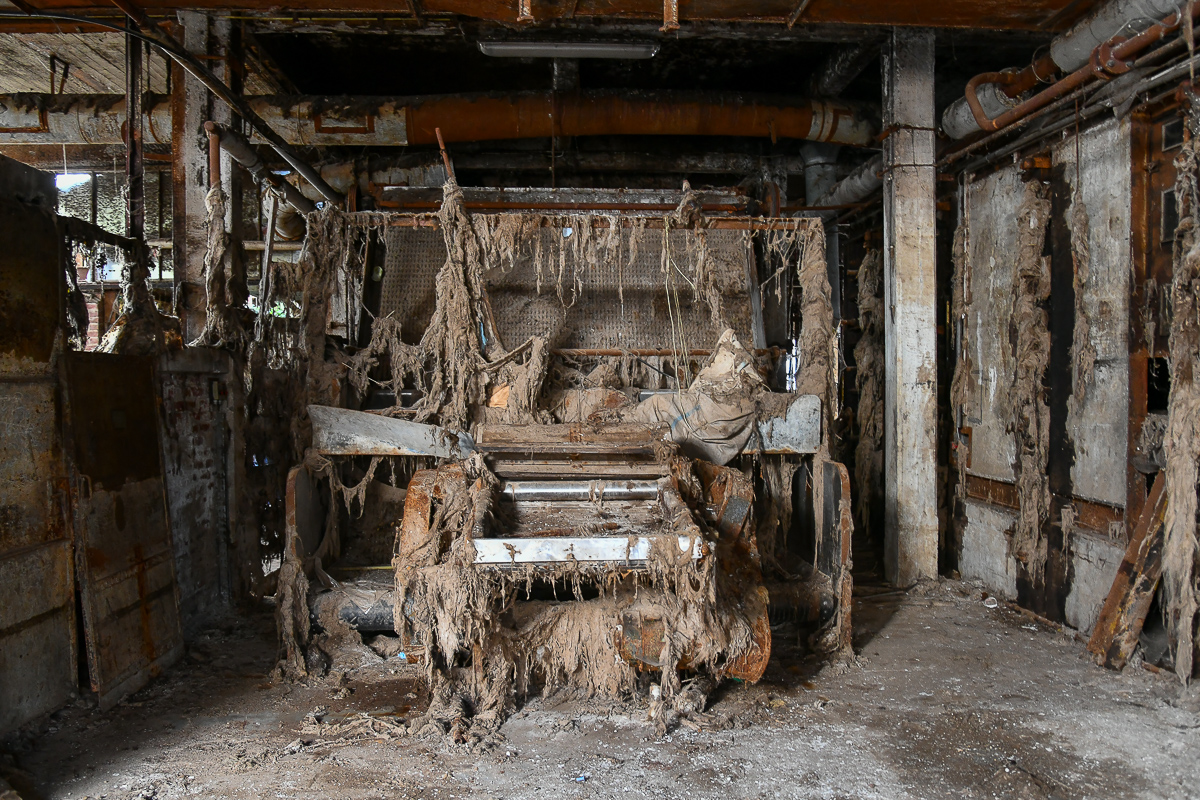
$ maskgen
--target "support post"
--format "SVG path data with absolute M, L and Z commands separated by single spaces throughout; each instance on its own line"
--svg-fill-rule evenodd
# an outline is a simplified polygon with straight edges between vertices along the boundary
M 226 217 L 224 223 L 229 236 L 226 254 L 227 264 L 226 301 L 231 308 L 244 307 L 248 295 L 245 266 L 242 249 L 244 230 L 243 171 L 226 151 L 221 150 L 221 186 L 225 196 Z M 225 18 L 214 18 L 211 23 L 212 47 L 224 68 L 215 70 L 218 75 L 235 94 L 243 94 L 245 63 L 241 22 Z M 239 134 L 245 134 L 243 120 L 227 104 L 217 102 L 213 105 L 211 118 Z
M 937 576 L 939 535 L 937 512 L 936 385 L 936 260 L 934 38 L 932 30 L 893 28 L 882 62 L 884 129 L 890 133 L 884 141 L 885 391 L 885 571 L 888 579 L 899 586 Z
M 205 225 L 208 173 L 207 140 L 202 125 L 209 117 L 210 98 L 206 87 L 177 64 L 172 64 L 172 165 L 173 197 L 172 256 L 175 292 L 175 311 L 180 316 L 184 342 L 192 342 L 199 336 L 205 324 L 204 260 L 207 237 Z M 177 16 L 183 28 L 183 45 L 190 53 L 209 55 L 209 19 L 199 12 L 183 11 Z
M 126 118 L 126 170 L 127 194 L 126 235 L 131 238 L 143 239 L 145 231 L 145 207 L 143 105 L 144 96 L 143 71 L 143 42 L 128 32 L 125 36 Z M 130 20 L 127 25 L 134 28 L 134 23 Z

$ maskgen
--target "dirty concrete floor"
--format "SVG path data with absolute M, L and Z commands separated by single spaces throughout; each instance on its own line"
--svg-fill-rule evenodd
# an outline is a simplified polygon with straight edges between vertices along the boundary
M 292 687 L 269 682 L 275 639 L 268 617 L 240 621 L 200 636 L 181 665 L 107 714 L 80 703 L 36 724 L 9 742 L 0 770 L 28 798 L 325 797 L 358 798 L 575 798 L 627 796 L 674 798 L 895 798 L 912 797 L 1031 798 L 1200 797 L 1200 702 L 1170 678 L 1136 669 L 1117 675 L 1090 664 L 1076 638 L 1004 607 L 987 609 L 973 586 L 942 582 L 908 593 L 881 593 L 856 600 L 855 640 L 862 664 L 824 672 L 787 643 L 787 625 L 776 629 L 775 657 L 762 683 L 724 686 L 712 697 L 709 712 L 726 725 L 720 730 L 681 728 L 660 740 L 647 720 L 644 700 L 622 705 L 532 700 L 503 726 L 504 743 L 486 753 L 404 735 L 399 721 L 420 711 L 425 697 L 418 677 L 394 660 L 371 663 L 344 676 Z

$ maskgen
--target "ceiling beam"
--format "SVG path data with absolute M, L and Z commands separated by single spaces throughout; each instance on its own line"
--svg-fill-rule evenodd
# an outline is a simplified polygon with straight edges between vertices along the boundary
M 746 2 L 717 2 L 691 5 L 687 10 L 688 23 L 755 23 L 787 29 L 803 16 L 804 23 L 816 25 L 903 26 L 1005 30 L 1039 30 L 1050 17 L 1061 27 L 1072 22 L 1077 4 L 1069 0 L 1027 0 L 1019 4 L 1004 0 L 980 0 L 968 4 L 957 0 L 913 0 L 909 2 L 847 3 L 836 0 L 750 0 Z M 126 0 L 118 0 L 127 12 L 157 18 L 172 17 L 180 9 L 286 16 L 314 12 L 325 18 L 352 14 L 396 15 L 396 4 L 382 0 L 233 0 L 199 0 L 184 4 L 176 0 L 140 0 L 135 7 Z M 585 20 L 606 25 L 623 21 L 657 22 L 663 28 L 664 4 L 642 0 L 539 0 L 534 14 L 539 25 L 555 20 Z M 427 18 L 447 17 L 485 20 L 510 25 L 520 21 L 524 0 L 422 0 L 420 11 Z M 21 0 L 28 5 L 44 11 L 61 11 L 83 16 L 112 12 L 112 4 L 98 0 Z M 412 10 L 404 5 L 404 16 L 413 23 Z M 680 23 L 681 32 L 688 25 Z

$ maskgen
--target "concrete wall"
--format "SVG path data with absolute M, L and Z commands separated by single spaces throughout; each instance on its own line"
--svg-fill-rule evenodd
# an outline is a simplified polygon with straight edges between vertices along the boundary
M 1123 541 L 1110 539 L 1106 535 L 1077 530 L 1071 535 L 1071 560 L 1073 575 L 1071 591 L 1066 600 L 1065 613 L 1067 623 L 1078 630 L 1090 633 L 1111 587 L 1126 548 Z
M 966 503 L 967 524 L 964 531 L 959 562 L 960 575 L 966 580 L 981 580 L 989 592 L 999 597 L 1011 600 L 1017 598 L 1017 572 L 1016 563 L 1011 553 L 1010 534 L 1015 521 L 1015 513 L 1010 510 L 980 501 L 968 499 Z
M 1078 170 L 1075 137 L 1062 140 L 1051 151 L 1054 174 L 1065 180 L 1068 194 L 1079 188 L 1089 213 L 1090 278 L 1083 288 L 1083 302 L 1091 322 L 1090 340 L 1097 352 L 1094 382 L 1081 400 L 1078 413 L 1067 415 L 1066 428 L 1076 453 L 1071 472 L 1072 492 L 1078 498 L 1120 507 L 1125 506 L 1129 368 L 1128 339 L 1131 250 L 1131 140 L 1129 123 L 1111 119 L 1080 134 Z M 1014 275 L 1015 221 L 1023 189 L 1021 169 L 1013 163 L 968 185 L 963 214 L 967 221 L 970 270 L 970 302 L 967 309 L 966 334 L 975 369 L 970 378 L 963 424 L 972 429 L 969 475 L 1012 484 L 1014 440 L 997 408 L 1013 372 L 1009 327 Z M 991 593 L 1010 599 L 1017 598 L 1019 573 L 1009 545 L 1015 510 L 974 499 L 967 499 L 959 564 L 963 578 L 981 580 Z M 1125 545 L 1102 534 L 1078 528 L 1066 537 L 1069 585 L 1055 590 L 1066 622 L 1081 630 L 1090 630 L 1109 590 Z M 1069 218 L 1051 219 L 1055 231 L 1069 230 Z
M 230 362 L 226 353 L 204 348 L 190 348 L 164 356 L 160 368 L 163 409 L 163 445 L 164 471 L 175 552 L 181 619 L 185 635 L 196 633 L 226 609 L 229 599 L 227 468 L 228 438 L 225 411 L 229 399 L 213 402 L 213 381 L 220 392 L 227 391 Z
M 1131 253 L 1131 141 L 1128 121 L 1112 120 L 1082 133 L 1079 143 L 1079 168 L 1077 172 L 1075 138 L 1065 140 L 1053 151 L 1054 164 L 1064 166 L 1065 176 L 1073 191 L 1081 190 L 1089 216 L 1090 278 L 1082 291 L 1091 326 L 1090 339 L 1097 352 L 1094 381 L 1085 393 L 1079 415 L 1068 417 L 1068 432 L 1075 445 L 1075 463 L 1071 473 L 1075 496 L 1121 507 L 1125 506 L 1128 417 L 1129 346 L 1128 342 Z
M 968 221 L 971 302 L 968 306 L 965 330 L 975 370 L 970 377 L 964 424 L 972 429 L 969 473 L 981 477 L 1011 482 L 1014 478 L 1015 441 L 1012 434 L 1006 430 L 1007 422 L 996 410 L 1011 381 L 1013 362 L 1008 336 L 1013 294 L 1017 232 L 1014 223 L 1024 190 L 1019 170 L 1009 167 L 968 185 L 965 215 Z

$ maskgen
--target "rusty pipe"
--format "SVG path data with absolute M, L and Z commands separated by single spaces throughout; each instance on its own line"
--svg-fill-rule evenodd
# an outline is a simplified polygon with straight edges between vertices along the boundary
M 208 139 L 209 183 L 210 190 L 221 186 L 220 143 L 220 133 L 210 127 L 214 123 L 206 123 L 205 127 Z
M 302 194 L 300 190 L 280 176 L 267 169 L 252 146 L 245 138 L 226 127 L 211 121 L 206 121 L 204 127 L 210 139 L 210 147 L 214 136 L 218 139 L 220 148 L 229 153 L 232 159 L 243 167 L 258 182 L 266 182 L 290 205 L 303 214 L 311 213 L 317 209 L 314 203 Z M 210 148 L 210 163 L 212 157 Z
M 582 93 L 567 95 L 540 92 L 507 94 L 449 95 L 416 100 L 407 109 L 406 131 L 409 145 L 435 145 L 435 129 L 440 126 L 445 142 L 484 141 L 507 139 L 620 135 L 733 136 L 821 141 L 862 147 L 872 145 L 879 126 L 854 107 L 838 102 L 806 99 L 752 98 L 735 95 L 702 96 L 674 93 Z
M 1093 78 L 1107 80 L 1130 69 L 1126 61 L 1179 27 L 1183 19 L 1182 14 L 1177 13 L 1165 18 L 1132 38 L 1119 42 L 1106 42 L 1094 49 L 1089 63 L 1068 75 L 1041 92 L 991 120 L 972 107 L 972 111 L 977 113 L 977 122 L 984 131 L 997 131 L 1036 111 Z M 1200 5 L 1192 13 L 1200 13 Z
M 398 98 L 372 97 L 254 97 L 247 102 L 288 142 L 309 146 L 378 146 L 436 144 L 435 128 L 441 127 L 446 142 L 479 141 L 559 136 L 616 135 L 707 135 L 809 140 L 864 147 L 875 146 L 878 118 L 841 102 L 785 97 L 748 97 L 740 95 L 698 95 L 679 93 L 595 93 L 564 95 L 539 93 L 477 94 Z M 125 113 L 123 95 L 76 95 L 60 98 L 46 94 L 0 95 L 0 143 L 59 143 L 121 144 L 120 129 Z M 164 98 L 157 98 L 146 107 L 151 137 L 158 143 L 170 142 L 170 105 Z

